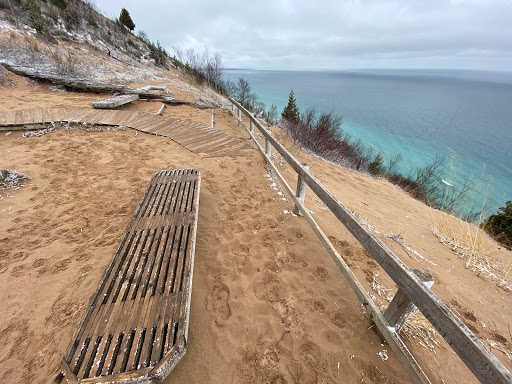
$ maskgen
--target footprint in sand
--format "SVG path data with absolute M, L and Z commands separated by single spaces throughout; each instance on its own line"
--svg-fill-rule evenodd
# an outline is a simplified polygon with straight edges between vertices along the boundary
M 64 300 L 64 298 L 59 298 L 52 306 L 50 315 L 46 317 L 46 323 L 52 326 L 57 327 L 61 327 L 69 324 L 79 317 L 82 311 L 82 306 L 78 302 L 70 300 L 71 301 Z
M 302 360 L 309 366 L 313 368 L 318 368 L 321 364 L 321 359 L 322 353 L 319 347 L 314 343 L 310 341 L 305 341 L 299 348 L 299 354 Z
M 313 309 L 316 311 L 320 312 L 324 312 L 326 308 L 325 304 L 321 301 L 314 301 L 313 304 Z
M 22 265 L 17 265 L 19 266 L 14 266 L 11 271 L 11 275 L 14 277 L 20 277 L 24 272 L 24 266 Z
M 271 384 L 287 384 L 287 380 L 280 374 L 273 374 L 267 379 L 266 383 Z
M 387 383 L 389 379 L 382 372 L 379 368 L 379 367 L 375 365 L 362 363 L 361 365 L 361 369 L 364 373 L 363 377 L 368 377 L 371 382 L 378 383 Z
M 231 317 L 231 309 L 229 304 L 230 294 L 230 290 L 226 285 L 221 282 L 216 282 L 213 287 L 210 299 L 212 308 L 215 316 L 215 320 L 216 324 L 220 326 L 224 326 L 226 321 Z
M 340 328 L 344 328 L 346 323 L 346 319 L 344 315 L 342 313 L 338 312 L 337 312 L 330 318 L 332 323 L 338 327 Z
M 325 268 L 321 267 L 316 267 L 316 269 L 314 273 L 315 276 L 323 280 L 327 278 L 328 274 L 327 270 Z

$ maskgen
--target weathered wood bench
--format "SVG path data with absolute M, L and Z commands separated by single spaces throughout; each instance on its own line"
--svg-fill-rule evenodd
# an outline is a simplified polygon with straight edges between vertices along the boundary
M 111 109 L 131 102 L 139 99 L 139 94 L 127 94 L 125 95 L 119 95 L 108 98 L 95 101 L 91 101 L 91 106 L 96 109 Z
M 200 185 L 200 172 L 193 169 L 164 170 L 154 175 L 141 202 L 126 231 L 112 262 L 105 272 L 97 291 L 92 297 L 88 310 L 74 335 L 63 360 L 61 372 L 54 381 L 61 382 L 64 378 L 69 383 L 105 383 L 119 382 L 148 383 L 162 380 L 168 375 L 185 353 L 188 336 L 188 329 Z

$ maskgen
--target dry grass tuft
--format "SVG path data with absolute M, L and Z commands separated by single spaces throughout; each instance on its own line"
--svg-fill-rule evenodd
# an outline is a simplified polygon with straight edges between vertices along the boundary
M 409 318 L 401 330 L 401 334 L 408 338 L 412 342 L 417 343 L 431 352 L 436 353 L 435 347 L 439 345 L 438 337 L 438 333 L 429 321 L 425 318 L 421 312 L 415 311 Z
M 434 235 L 443 243 L 451 248 L 459 257 L 465 261 L 466 268 L 472 271 L 479 276 L 483 276 L 497 282 L 498 286 L 512 293 L 512 284 L 509 277 L 510 272 L 512 268 L 512 264 L 501 262 L 495 259 L 494 255 L 495 251 L 491 248 L 494 243 L 485 232 L 475 225 L 461 220 L 453 216 L 446 214 L 441 214 L 440 219 L 436 219 L 436 215 L 432 214 L 433 227 L 432 230 Z
M 400 335 L 407 338 L 412 342 L 425 348 L 430 352 L 436 353 L 435 347 L 439 345 L 438 334 L 433 325 L 426 319 L 422 313 L 416 310 L 409 317 L 400 331 Z M 371 295 L 372 298 L 376 303 L 384 314 L 388 304 L 384 302 L 392 302 L 394 290 L 387 288 L 377 280 L 379 273 L 373 273 L 372 290 L 377 295 Z

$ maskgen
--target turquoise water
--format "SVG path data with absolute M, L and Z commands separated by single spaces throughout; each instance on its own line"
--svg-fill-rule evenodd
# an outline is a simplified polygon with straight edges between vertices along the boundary
M 247 79 L 258 96 L 267 106 L 275 102 L 281 112 L 288 100 L 289 91 L 293 88 L 299 109 L 303 110 L 314 106 L 323 111 L 333 110 L 343 116 L 342 129 L 356 139 L 360 139 L 367 145 L 386 157 L 398 153 L 402 153 L 401 171 L 406 174 L 418 167 L 426 165 L 439 153 L 447 158 L 447 164 L 444 170 L 443 179 L 458 189 L 466 177 L 473 179 L 472 190 L 466 201 L 466 208 L 481 209 L 485 203 L 489 214 L 512 199 L 512 73 L 503 72 L 436 70 L 365 70 L 343 71 L 264 71 L 231 69 L 225 71 L 224 77 L 235 81 L 240 77 Z

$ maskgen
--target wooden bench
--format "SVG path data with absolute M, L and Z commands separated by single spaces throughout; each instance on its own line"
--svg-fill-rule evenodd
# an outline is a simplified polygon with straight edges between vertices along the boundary
M 139 94 L 128 94 L 126 95 L 121 95 L 115 96 L 108 98 L 91 102 L 91 106 L 96 109 L 111 109 L 131 102 L 139 99 Z
M 158 172 L 154 175 L 146 192 L 121 241 L 113 260 L 104 273 L 97 292 L 92 296 L 88 310 L 74 335 L 63 360 L 61 372 L 54 381 L 61 382 L 64 378 L 69 383 L 101 383 L 124 382 L 148 383 L 163 380 L 184 355 L 188 336 L 188 329 L 200 185 L 200 172 L 193 169 L 177 169 Z

